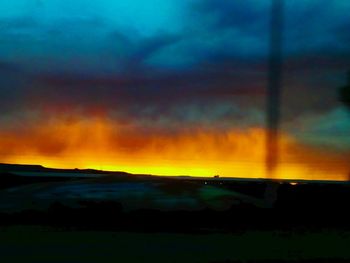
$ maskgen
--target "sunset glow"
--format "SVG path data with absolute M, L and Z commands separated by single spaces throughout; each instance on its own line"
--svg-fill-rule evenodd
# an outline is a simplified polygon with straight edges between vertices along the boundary
M 25 134 L 19 134 L 14 130 L 2 131 L 0 139 L 1 158 L 0 162 L 30 164 L 40 164 L 48 167 L 61 168 L 90 168 L 103 170 L 120 171 L 141 174 L 168 175 L 184 175 L 212 177 L 216 175 L 227 177 L 265 178 L 265 134 L 263 128 L 253 128 L 244 130 L 236 129 L 222 131 L 199 128 L 193 128 L 175 133 L 164 132 L 152 133 L 139 133 L 138 128 L 130 124 L 126 125 L 119 124 L 103 118 L 87 119 L 80 118 L 70 119 L 63 118 L 59 121 L 50 121 L 41 123 L 27 130 Z M 301 145 L 287 135 L 283 135 L 281 139 L 281 163 L 276 173 L 277 178 L 292 179 L 322 179 L 345 180 L 348 167 L 345 159 L 335 154 L 323 153 Z
M 282 42 L 281 63 L 272 63 L 275 59 L 269 57 L 271 46 L 269 21 L 272 16 L 270 1 L 252 0 L 237 1 L 219 0 L 109 0 L 91 1 L 81 0 L 69 1 L 11 0 L 0 3 L 0 163 L 36 164 L 54 168 L 90 168 L 144 174 L 263 178 L 272 176 L 266 174 L 265 127 L 276 128 L 281 134 L 279 164 L 273 176 L 279 178 L 347 180 L 350 172 L 350 121 L 349 110 L 340 99 L 339 89 L 347 83 L 346 73 L 350 68 L 349 1 L 286 1 Z M 268 92 L 273 76 L 280 79 L 281 92 Z M 274 73 L 268 63 L 278 65 Z M 311 16 L 317 9 L 317 19 Z

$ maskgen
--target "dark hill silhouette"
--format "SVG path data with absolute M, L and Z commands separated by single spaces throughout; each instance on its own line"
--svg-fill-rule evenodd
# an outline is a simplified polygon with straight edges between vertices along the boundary
M 32 165 L 14 164 L 10 164 L 0 163 L 0 172 L 32 172 L 39 172 L 44 173 L 42 172 L 61 173 L 68 173 L 73 174 L 71 173 L 84 174 L 115 174 L 126 175 L 129 173 L 123 172 L 114 172 L 104 171 L 92 169 L 66 169 L 48 168 L 41 165 Z
M 8 164 L 0 163 L 0 171 L 3 172 L 20 171 L 31 172 L 35 172 L 44 171 L 47 169 L 40 165 L 30 165 L 12 164 Z

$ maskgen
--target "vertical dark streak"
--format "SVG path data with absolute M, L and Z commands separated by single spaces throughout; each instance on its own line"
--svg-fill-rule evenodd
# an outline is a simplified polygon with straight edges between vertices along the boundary
M 271 20 L 270 46 L 268 79 L 267 100 L 267 121 L 266 164 L 267 176 L 273 178 L 275 175 L 275 171 L 278 165 L 279 157 L 278 141 L 279 141 L 280 111 L 282 83 L 282 56 L 283 20 L 283 14 L 284 0 L 272 0 Z
M 268 76 L 267 99 L 267 112 L 266 143 L 266 173 L 268 178 L 276 178 L 276 171 L 278 167 L 279 159 L 279 137 L 280 119 L 281 111 L 280 113 L 282 84 L 282 66 L 283 60 L 282 56 L 283 36 L 283 29 L 284 15 L 283 11 L 284 7 L 284 0 L 272 0 L 270 28 L 270 46 L 269 63 Z M 278 197 L 279 182 L 271 182 L 267 184 L 264 197 L 267 207 L 274 207 Z

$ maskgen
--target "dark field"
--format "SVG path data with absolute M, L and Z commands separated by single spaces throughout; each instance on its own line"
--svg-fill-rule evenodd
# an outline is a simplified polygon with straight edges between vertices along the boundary
M 348 245 L 350 240 L 348 208 L 350 184 L 346 182 L 288 181 L 181 177 L 169 178 L 85 170 L 60 170 L 48 169 L 37 166 L 21 166 L 1 165 L 0 215 L 0 256 L 1 262 L 108 262 L 119 259 L 123 262 L 350 262 L 350 252 Z M 264 200 L 264 193 L 268 186 L 277 189 L 277 200 L 271 209 Z
M 272 262 L 277 263 L 282 262 L 313 262 L 317 263 L 340 262 L 349 262 L 350 254 L 348 247 L 350 236 L 340 231 L 333 230 L 312 232 L 268 231 L 246 231 L 240 234 L 218 233 L 209 234 L 149 233 L 75 231 L 59 230 L 55 228 L 21 226 L 22 227 L 8 227 L 0 229 L 0 254 L 1 262 L 106 262 Z

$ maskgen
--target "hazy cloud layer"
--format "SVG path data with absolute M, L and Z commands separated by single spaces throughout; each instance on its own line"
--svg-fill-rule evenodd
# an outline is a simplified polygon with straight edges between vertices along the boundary
M 141 126 L 181 129 L 185 126 L 215 126 L 219 128 L 255 126 L 263 126 L 266 79 L 266 59 L 268 47 L 269 1 L 251 0 L 228 1 L 224 0 L 166 0 L 110 1 L 15 0 L 0 2 L 0 122 L 2 126 L 12 125 L 16 119 L 34 126 L 37 119 L 74 112 L 86 116 L 103 114 L 121 121 L 137 123 Z M 285 87 L 283 107 L 285 127 L 298 134 L 298 124 L 309 125 L 308 131 L 313 134 L 325 134 L 315 127 L 325 122 L 341 107 L 337 100 L 337 88 L 345 82 L 344 73 L 350 66 L 350 22 L 348 18 L 349 3 L 345 1 L 308 0 L 304 1 L 287 1 L 285 33 Z M 349 119 L 343 118 L 338 127 L 344 134 L 348 129 Z M 305 116 L 315 116 L 315 120 L 305 122 Z M 329 130 L 326 135 L 331 137 L 337 134 Z

